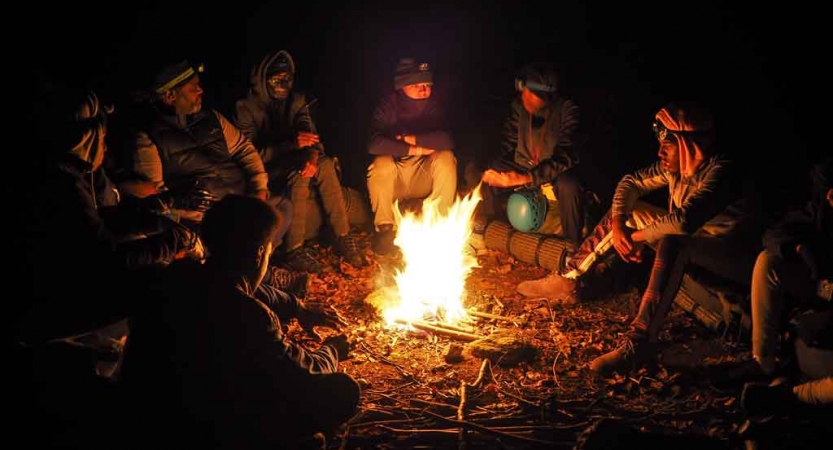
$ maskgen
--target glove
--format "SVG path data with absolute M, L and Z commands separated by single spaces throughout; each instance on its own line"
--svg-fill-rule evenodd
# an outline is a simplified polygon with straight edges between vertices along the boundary
M 159 194 L 162 201 L 173 209 L 178 209 L 202 212 L 207 211 L 219 198 L 204 188 L 198 180 L 194 180 L 193 182 Z

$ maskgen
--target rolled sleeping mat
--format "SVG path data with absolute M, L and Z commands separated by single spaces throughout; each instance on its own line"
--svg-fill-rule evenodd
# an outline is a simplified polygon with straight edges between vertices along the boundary
M 484 238 L 486 247 L 504 252 L 508 254 L 509 252 L 509 239 L 511 234 L 517 232 L 512 226 L 505 222 L 500 220 L 493 220 L 488 224 L 484 234 Z
M 502 251 L 511 255 L 521 261 L 551 270 L 559 270 L 567 247 L 567 242 L 554 236 L 547 236 L 531 233 L 522 233 L 509 224 L 501 220 L 494 220 L 487 227 L 485 234 L 485 243 L 488 248 Z

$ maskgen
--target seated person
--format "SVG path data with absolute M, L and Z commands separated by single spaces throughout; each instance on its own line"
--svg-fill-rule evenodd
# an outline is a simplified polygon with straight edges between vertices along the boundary
M 375 233 L 372 244 L 375 254 L 384 255 L 393 251 L 396 228 L 393 203 L 407 199 L 421 198 L 436 201 L 440 213 L 444 215 L 455 200 L 457 185 L 457 162 L 453 151 L 454 143 L 444 105 L 433 92 L 433 78 L 428 63 L 418 63 L 412 58 L 401 58 L 397 66 L 394 81 L 394 91 L 384 96 L 375 108 L 372 118 L 370 142 L 367 150 L 373 159 L 367 170 L 367 186 L 374 218 Z
M 327 155 L 309 110 L 311 104 L 303 93 L 293 87 L 296 74 L 294 61 L 288 51 L 282 50 L 265 56 L 252 70 L 249 92 L 246 97 L 237 101 L 235 121 L 243 134 L 254 144 L 262 158 L 269 176 L 269 186 L 274 198 L 286 197 L 292 202 L 292 218 L 284 243 L 286 251 L 286 265 L 294 270 L 310 272 L 321 272 L 327 268 L 304 245 L 307 228 L 307 204 L 312 190 L 317 191 L 324 210 L 326 220 L 335 235 L 335 251 L 356 268 L 368 264 L 351 231 L 344 194 L 335 159 Z
M 779 367 L 778 348 L 789 314 L 797 308 L 805 311 L 832 308 L 831 295 L 833 291 L 833 212 L 833 159 L 828 158 L 811 169 L 812 194 L 802 209 L 792 211 L 766 231 L 763 241 L 765 248 L 758 256 L 753 272 L 751 289 L 752 345 L 752 359 L 713 368 L 712 384 L 719 389 L 739 388 L 746 382 L 769 382 L 785 371 L 786 367 Z M 833 367 L 833 361 L 828 361 L 826 367 Z M 828 347 L 832 343 L 828 332 Z
M 349 344 L 343 334 L 328 337 L 318 348 L 308 348 L 288 338 L 282 331 L 281 321 L 294 317 L 310 333 L 316 325 L 335 327 L 344 323 L 334 310 L 315 310 L 291 295 L 275 290 L 271 306 L 253 296 L 267 274 L 273 239 L 281 220 L 274 207 L 257 198 L 229 194 L 207 211 L 202 224 L 202 231 L 209 257 L 203 265 L 184 264 L 168 269 L 171 276 L 162 282 L 156 302 L 149 302 L 147 311 L 135 320 L 134 334 L 126 353 L 122 379 L 141 413 L 151 411 L 172 415 L 156 419 L 157 439 L 168 434 L 194 445 L 190 439 L 202 439 L 212 448 L 234 448 L 244 442 L 266 447 L 286 445 L 319 432 L 331 433 L 356 412 L 360 391 L 355 379 L 338 371 L 338 362 L 348 356 Z M 172 423 L 172 430 L 158 423 Z
M 748 283 L 752 266 L 750 253 L 742 239 L 744 226 L 750 223 L 742 220 L 746 212 L 741 194 L 740 179 L 733 174 L 731 160 L 716 151 L 713 121 L 709 113 L 692 103 L 673 103 L 667 105 L 656 114 L 654 128 L 659 145 L 659 162 L 621 178 L 615 192 L 611 209 L 572 255 L 568 256 L 563 268 L 540 280 L 522 282 L 517 290 L 528 297 L 551 297 L 563 304 L 574 304 L 583 300 L 579 283 L 593 268 L 597 257 L 613 247 L 624 262 L 641 262 L 645 245 L 655 248 L 656 255 L 648 284 L 643 294 L 638 313 L 632 322 L 630 331 L 613 351 L 594 360 L 589 367 L 595 372 L 606 375 L 617 369 L 623 369 L 649 355 L 648 342 L 655 340 L 661 324 L 676 295 L 687 266 L 691 264 L 742 285 Z M 648 193 L 663 188 L 669 189 L 669 204 L 667 212 L 648 207 L 638 200 Z
M 487 168 L 482 174 L 484 202 L 479 206 L 475 225 L 481 224 L 497 212 L 498 197 L 507 196 L 520 187 L 538 189 L 550 185 L 557 200 L 564 237 L 574 248 L 581 243 L 585 216 L 585 192 L 574 169 L 579 160 L 575 134 L 579 124 L 578 108 L 575 102 L 560 93 L 557 73 L 551 64 L 535 63 L 527 66 L 516 83 L 518 93 L 511 106 L 511 113 L 505 122 L 503 132 L 502 155 L 494 160 L 486 162 Z M 467 174 L 476 173 L 475 169 L 468 168 Z

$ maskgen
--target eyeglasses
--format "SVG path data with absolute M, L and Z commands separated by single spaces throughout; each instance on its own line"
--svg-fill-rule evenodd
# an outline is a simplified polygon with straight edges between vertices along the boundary
M 288 89 L 291 85 L 293 81 L 293 77 L 288 75 L 284 76 L 277 75 L 267 79 L 267 83 L 273 87 L 282 87 Z

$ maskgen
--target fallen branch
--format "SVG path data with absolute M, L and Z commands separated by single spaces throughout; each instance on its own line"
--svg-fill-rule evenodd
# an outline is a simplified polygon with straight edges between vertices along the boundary
M 438 402 L 429 401 L 420 399 L 410 399 L 411 402 L 417 402 L 425 405 L 430 406 L 442 407 L 452 409 L 457 409 L 458 407 L 454 405 Z
M 517 325 L 521 322 L 514 318 L 487 313 L 481 312 L 471 309 L 466 312 L 471 316 L 488 319 L 492 319 L 501 321 L 510 322 Z
M 358 423 L 349 426 L 352 428 L 359 428 L 368 426 L 379 425 L 385 425 L 407 423 L 412 423 L 423 420 L 422 418 L 416 419 L 400 419 L 382 420 L 366 422 Z
M 556 442 L 540 440 L 503 432 L 469 422 L 450 419 L 426 410 L 424 413 L 444 422 L 455 425 L 459 427 L 463 427 L 477 431 L 482 433 L 500 437 L 510 438 L 543 445 L 558 445 L 558 443 Z
M 486 379 L 486 371 L 488 368 L 491 375 L 491 364 L 489 359 L 483 359 L 481 366 L 479 370 L 477 379 L 469 385 L 473 387 L 480 388 L 483 383 Z
M 406 370 L 400 365 L 374 352 L 363 342 L 361 342 L 360 345 L 363 350 L 371 356 L 385 363 L 393 366 L 405 377 L 412 379 L 414 378 L 412 374 Z

